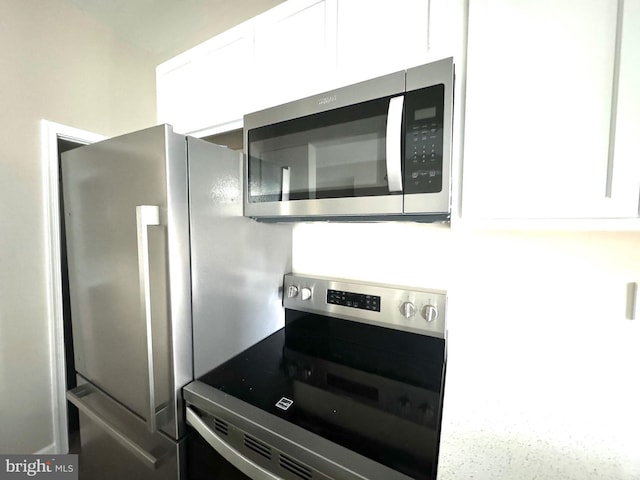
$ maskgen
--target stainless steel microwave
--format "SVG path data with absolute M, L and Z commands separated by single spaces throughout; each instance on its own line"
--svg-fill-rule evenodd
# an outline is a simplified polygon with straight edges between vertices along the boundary
M 411 219 L 424 221 L 445 220 L 450 216 L 451 182 L 451 157 L 454 66 L 452 57 L 250 114 L 244 116 L 245 179 L 244 215 L 266 221 L 327 220 Z

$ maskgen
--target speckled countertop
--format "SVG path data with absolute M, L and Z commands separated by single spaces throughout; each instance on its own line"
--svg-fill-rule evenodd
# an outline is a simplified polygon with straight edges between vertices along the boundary
M 605 321 L 578 317 L 542 324 L 532 314 L 520 313 L 519 316 L 496 316 L 484 322 L 471 315 L 450 324 L 448 354 L 438 479 L 536 480 L 640 480 L 640 323 L 612 321 L 604 328 Z

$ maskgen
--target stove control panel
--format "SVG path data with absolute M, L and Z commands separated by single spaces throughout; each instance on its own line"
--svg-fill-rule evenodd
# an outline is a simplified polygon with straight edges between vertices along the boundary
M 339 305 L 354 308 L 376 311 L 380 312 L 380 296 L 355 293 L 330 289 L 327 289 L 327 303 L 330 304 Z
M 284 306 L 288 309 L 311 312 L 328 316 L 367 323 L 444 338 L 445 332 L 446 292 L 439 290 L 431 290 L 333 279 L 322 277 L 311 277 L 290 274 L 285 277 L 284 294 Z

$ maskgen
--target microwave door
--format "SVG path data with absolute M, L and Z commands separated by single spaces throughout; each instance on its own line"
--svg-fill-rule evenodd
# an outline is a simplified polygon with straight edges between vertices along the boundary
M 402 214 L 402 108 L 402 96 L 378 99 L 280 123 L 249 130 L 247 167 L 248 171 L 246 215 L 256 217 L 281 216 L 300 217 L 315 216 L 334 217 L 379 214 Z

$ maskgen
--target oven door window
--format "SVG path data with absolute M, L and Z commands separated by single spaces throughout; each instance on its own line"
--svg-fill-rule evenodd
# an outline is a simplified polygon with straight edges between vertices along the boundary
M 248 190 L 249 202 L 271 202 L 388 195 L 402 192 L 390 192 L 387 163 L 387 122 L 391 98 L 387 97 L 250 130 L 248 134 Z M 400 123 L 397 127 L 398 136 L 402 134 Z

